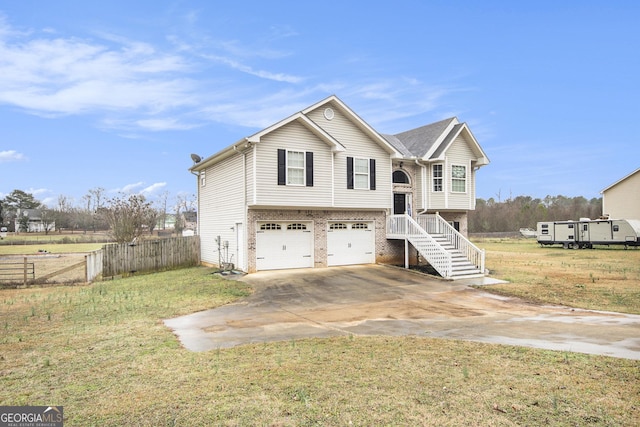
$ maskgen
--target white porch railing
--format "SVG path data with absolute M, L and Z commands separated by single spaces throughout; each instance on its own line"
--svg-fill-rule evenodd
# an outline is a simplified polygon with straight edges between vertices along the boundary
M 459 251 L 474 265 L 483 273 L 485 270 L 485 251 L 479 248 L 472 243 L 464 236 L 460 233 L 448 222 L 438 214 L 418 215 L 418 223 L 428 234 L 434 234 L 443 235 L 447 240 L 451 244 Z
M 387 237 L 392 238 L 404 239 L 408 240 L 444 279 L 452 277 L 452 255 L 444 248 L 412 218 L 408 215 L 404 214 L 402 215 L 392 215 L 387 218 Z

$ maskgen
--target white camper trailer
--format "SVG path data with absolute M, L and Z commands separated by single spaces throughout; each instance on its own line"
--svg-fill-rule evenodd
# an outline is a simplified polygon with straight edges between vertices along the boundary
M 591 248 L 595 245 L 611 245 L 640 246 L 640 220 L 608 219 L 602 219 L 592 220 L 585 217 L 578 220 L 542 222 L 537 223 L 537 241 L 542 245 L 562 244 L 564 248 Z

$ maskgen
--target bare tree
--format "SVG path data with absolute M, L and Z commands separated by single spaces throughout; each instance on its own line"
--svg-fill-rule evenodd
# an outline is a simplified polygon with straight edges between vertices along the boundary
M 112 238 L 118 243 L 133 242 L 143 234 L 149 222 L 153 209 L 150 203 L 145 200 L 143 195 L 135 195 L 123 196 L 110 199 L 105 207 L 99 210 L 101 214 L 110 226 L 110 233 Z
M 40 219 L 44 229 L 45 235 L 48 235 L 49 231 L 54 227 L 56 216 L 55 212 L 48 208 L 44 207 L 40 209 Z
M 195 196 L 191 195 L 191 196 L 183 193 L 176 196 L 176 202 L 174 207 L 174 211 L 176 216 L 175 227 L 175 231 L 179 236 L 185 228 L 186 224 L 184 217 L 184 213 L 195 209 L 196 202 L 195 201 Z
M 104 195 L 105 189 L 97 186 L 96 188 L 90 189 L 87 194 L 82 197 L 86 207 L 83 215 L 79 215 L 80 221 L 82 223 L 85 230 L 90 227 L 94 232 L 98 229 L 103 229 L 108 224 L 101 224 L 100 222 L 101 216 L 97 213 L 105 206 Z
M 522 227 L 535 228 L 538 221 L 577 219 L 582 217 L 597 218 L 602 208 L 602 198 L 595 198 L 588 200 L 581 196 L 570 198 L 562 195 L 552 196 L 547 195 L 544 199 L 533 198 L 529 196 L 518 196 L 514 198 L 510 197 L 506 200 L 497 202 L 492 198 L 487 200 L 477 199 L 476 204 L 476 210 L 469 212 L 469 232 L 496 232 L 515 231 Z
M 162 222 L 162 229 L 164 230 L 166 229 L 167 211 L 167 205 L 169 196 L 169 192 L 168 191 L 164 191 L 159 197 L 160 207 L 160 213 L 159 217 L 161 218 Z

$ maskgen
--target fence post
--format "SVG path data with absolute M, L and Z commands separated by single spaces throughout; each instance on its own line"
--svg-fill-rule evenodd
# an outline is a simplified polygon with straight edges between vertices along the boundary
M 23 265 L 23 281 L 25 288 L 27 285 L 27 276 L 28 278 L 27 271 L 27 257 L 24 257 L 23 260 L 24 264 Z

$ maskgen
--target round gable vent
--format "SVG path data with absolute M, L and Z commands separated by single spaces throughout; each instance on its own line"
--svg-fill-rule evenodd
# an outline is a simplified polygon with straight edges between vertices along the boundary
M 324 117 L 328 120 L 332 120 L 334 117 L 334 112 L 332 108 L 326 108 L 324 111 Z

